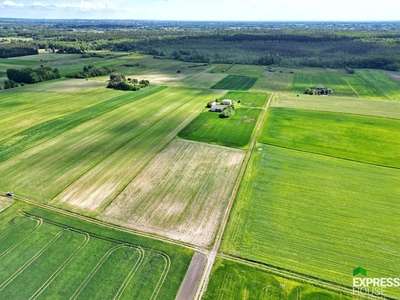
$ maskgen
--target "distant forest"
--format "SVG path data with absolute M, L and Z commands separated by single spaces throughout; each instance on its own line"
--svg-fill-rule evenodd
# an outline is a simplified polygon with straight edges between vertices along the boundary
M 395 71 L 400 69 L 400 22 L 345 23 L 341 22 L 318 23 L 300 22 L 186 22 L 106 20 L 46 20 L 0 19 L 0 57 L 11 57 L 37 53 L 38 49 L 50 49 L 59 53 L 78 53 L 83 54 L 98 50 L 137 52 L 150 54 L 157 58 L 178 60 L 203 63 L 232 63 L 294 67 L 367 68 L 383 69 Z

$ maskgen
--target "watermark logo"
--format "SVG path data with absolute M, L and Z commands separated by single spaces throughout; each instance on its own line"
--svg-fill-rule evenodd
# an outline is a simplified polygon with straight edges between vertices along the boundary
M 386 288 L 389 287 L 400 287 L 400 278 L 385 278 L 371 277 L 367 277 L 367 270 L 361 267 L 358 267 L 353 270 L 353 295 L 361 296 L 365 297 L 372 296 L 385 296 Z

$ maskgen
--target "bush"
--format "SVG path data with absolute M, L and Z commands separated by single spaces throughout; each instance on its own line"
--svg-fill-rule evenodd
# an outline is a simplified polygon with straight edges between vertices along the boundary
M 223 110 L 219 115 L 220 118 L 228 118 L 233 115 L 234 111 L 234 106 L 232 105 L 228 105 L 227 107 L 223 109 Z

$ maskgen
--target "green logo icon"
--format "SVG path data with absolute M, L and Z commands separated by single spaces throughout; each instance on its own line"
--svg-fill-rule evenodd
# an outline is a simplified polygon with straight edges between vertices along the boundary
M 366 276 L 367 276 L 367 272 L 366 269 L 365 269 L 361 267 L 358 267 L 354 269 L 353 272 L 353 276 L 356 276 L 360 274 Z

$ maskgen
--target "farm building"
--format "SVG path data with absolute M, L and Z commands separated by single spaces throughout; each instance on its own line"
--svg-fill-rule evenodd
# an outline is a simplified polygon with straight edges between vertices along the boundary
M 228 99 L 225 99 L 221 101 L 221 104 L 224 105 L 231 105 L 232 104 L 232 100 Z
M 210 111 L 215 112 L 222 112 L 223 109 L 226 108 L 226 105 L 221 105 L 213 104 L 211 107 Z

